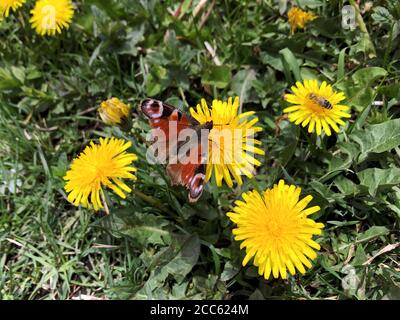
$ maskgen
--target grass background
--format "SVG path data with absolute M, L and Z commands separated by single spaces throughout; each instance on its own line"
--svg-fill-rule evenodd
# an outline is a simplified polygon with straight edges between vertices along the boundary
M 400 147 L 400 50 L 400 5 L 395 1 L 361 1 L 357 29 L 347 31 L 341 27 L 341 10 L 345 1 L 297 0 L 292 3 L 313 11 L 320 16 L 304 30 L 291 35 L 285 12 L 292 4 L 286 1 L 210 1 L 194 16 L 198 1 L 110 0 L 74 1 L 77 9 L 70 29 L 58 37 L 39 37 L 29 26 L 29 10 L 35 2 L 28 0 L 26 5 L 0 22 L 0 298 L 5 299 L 150 299 L 278 299 L 399 299 Z M 143 97 L 155 97 L 175 105 L 186 111 L 203 97 L 209 102 L 214 98 L 224 99 L 238 94 L 245 110 L 256 110 L 264 130 L 259 136 L 267 153 L 255 178 L 234 189 L 216 187 L 214 181 L 208 184 L 201 200 L 193 206 L 188 204 L 185 189 L 171 187 L 162 166 L 146 164 L 144 138 L 149 126 L 135 111 L 132 131 L 128 134 L 102 124 L 96 112 L 99 102 L 113 96 L 131 104 L 135 110 Z M 224 215 L 243 191 L 270 187 L 281 178 L 302 187 L 304 194 L 312 194 L 322 210 L 312 217 L 327 225 L 318 241 L 323 246 L 313 268 L 303 276 L 297 275 L 286 280 L 263 280 L 253 266 L 241 267 L 243 253 L 231 235 L 232 225 Z M 129 139 L 140 158 L 136 165 L 139 169 L 135 192 L 124 201 L 109 193 L 111 216 L 74 207 L 67 202 L 62 179 L 71 161 L 91 140 L 110 135 Z M 295 81 L 310 78 L 326 80 L 348 96 L 345 103 L 352 107 L 352 118 L 339 135 L 317 137 L 281 118 L 286 103 L 281 98 Z M 205 41 L 213 47 L 221 64 L 217 66 L 206 47 Z M 173 16 L 181 4 L 180 14 Z

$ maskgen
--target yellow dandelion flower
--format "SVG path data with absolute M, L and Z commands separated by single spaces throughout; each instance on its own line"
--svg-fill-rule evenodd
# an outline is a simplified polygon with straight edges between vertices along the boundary
M 124 192 L 131 192 L 131 188 L 126 185 L 121 179 L 127 179 L 136 180 L 136 177 L 131 173 L 137 170 L 130 164 L 137 159 L 136 154 L 125 152 L 131 146 L 131 142 L 127 142 L 121 139 L 112 138 L 100 139 L 100 144 L 90 143 L 78 157 L 73 160 L 70 170 L 66 174 L 64 178 L 67 182 L 64 188 L 68 194 L 68 200 L 77 206 L 81 204 L 85 207 L 92 207 L 96 210 L 103 208 L 100 196 L 104 197 L 103 191 L 102 187 L 107 187 L 113 190 L 116 194 L 122 198 L 126 197 Z
M 26 0 L 0 0 L 0 21 L 3 14 L 6 17 L 10 16 L 9 15 L 10 10 L 11 8 L 14 12 L 26 2 Z
M 254 145 L 261 145 L 260 141 L 253 139 L 256 132 L 263 131 L 261 127 L 253 126 L 258 122 L 258 118 L 247 119 L 256 112 L 252 111 L 238 114 L 239 108 L 239 99 L 237 96 L 233 102 L 231 97 L 226 101 L 214 100 L 210 109 L 205 100 L 201 99 L 201 104 L 197 105 L 196 109 L 192 108 L 190 110 L 191 115 L 201 124 L 212 121 L 213 125 L 208 138 L 208 157 L 205 181 L 209 181 L 214 170 L 216 185 L 221 187 L 223 179 L 229 187 L 233 187 L 232 175 L 239 185 L 243 184 L 241 176 L 243 174 L 249 178 L 253 178 L 254 166 L 260 166 L 261 162 L 254 158 L 254 154 L 264 155 L 264 151 Z
M 117 98 L 115 97 L 102 102 L 98 110 L 101 118 L 103 122 L 109 125 L 114 125 L 119 124 L 129 118 L 130 110 L 130 106 L 125 104 Z
M 308 124 L 308 132 L 312 133 L 315 129 L 318 136 L 322 134 L 322 128 L 329 137 L 331 134 L 331 128 L 337 133 L 340 131 L 338 125 L 345 125 L 345 122 L 340 118 L 350 118 L 349 107 L 344 105 L 338 104 L 346 98 L 343 92 L 335 92 L 332 87 L 324 81 L 319 88 L 317 80 L 304 80 L 304 84 L 297 82 L 296 85 L 291 87 L 293 94 L 286 94 L 284 99 L 293 105 L 284 109 L 283 112 L 288 113 L 289 120 L 297 125 L 301 124 L 305 128 Z
M 291 275 L 295 275 L 297 269 L 302 275 L 306 271 L 304 267 L 312 268 L 310 260 L 314 260 L 317 256 L 315 250 L 320 250 L 320 245 L 312 240 L 312 236 L 321 234 L 321 230 L 325 225 L 318 223 L 307 217 L 321 209 L 318 205 L 305 209 L 313 197 L 309 195 L 299 201 L 301 188 L 291 185 L 286 185 L 282 179 L 271 189 L 267 189 L 261 195 L 256 191 L 247 192 L 242 195 L 244 201 L 236 201 L 232 212 L 227 213 L 228 217 L 238 226 L 233 231 L 236 240 L 242 241 L 240 248 L 246 248 L 246 255 L 243 261 L 243 267 L 254 257 L 253 264 L 258 267 L 258 273 L 268 280 L 272 272 L 274 278 L 286 279 L 288 269 Z
M 319 17 L 312 12 L 308 12 L 304 11 L 297 7 L 293 7 L 289 10 L 288 15 L 288 21 L 291 27 L 291 31 L 293 35 L 297 28 L 302 29 L 304 29 L 306 23 L 307 23 L 314 20 Z
M 74 8 L 71 0 L 38 0 L 35 5 L 35 6 L 31 12 L 32 18 L 31 16 L 30 22 L 38 34 L 42 36 L 46 35 L 54 35 L 57 33 L 61 33 L 63 28 L 68 28 L 74 14 Z

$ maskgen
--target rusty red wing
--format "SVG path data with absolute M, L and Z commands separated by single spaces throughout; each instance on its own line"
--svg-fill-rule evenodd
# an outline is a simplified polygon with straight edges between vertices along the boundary
M 145 99 L 141 105 L 141 111 L 149 118 L 152 128 L 163 132 L 166 139 L 164 149 L 166 153 L 170 146 L 176 145 L 178 155 L 180 148 L 185 148 L 189 150 L 189 154 L 195 154 L 188 163 L 182 163 L 175 156 L 174 161 L 166 154 L 166 158 L 169 162 L 166 169 L 171 181 L 171 185 L 184 185 L 189 191 L 188 197 L 190 202 L 196 202 L 200 197 L 204 187 L 206 164 L 208 147 L 206 143 L 200 138 L 189 140 L 190 146 L 183 142 L 177 141 L 179 134 L 182 130 L 190 128 L 198 135 L 203 128 L 209 130 L 213 127 L 211 122 L 201 125 L 194 119 L 172 106 L 157 100 L 151 99 Z M 173 125 L 176 125 L 176 134 L 170 135 L 171 121 Z

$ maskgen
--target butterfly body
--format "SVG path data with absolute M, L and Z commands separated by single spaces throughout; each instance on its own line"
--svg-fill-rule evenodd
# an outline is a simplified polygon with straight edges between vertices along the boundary
M 212 122 L 208 122 L 201 124 L 195 119 L 172 106 L 155 99 L 145 99 L 141 104 L 141 110 L 148 119 L 155 133 L 162 133 L 162 138 L 158 141 L 161 145 L 162 155 L 167 161 L 166 171 L 170 178 L 172 185 L 184 185 L 189 191 L 188 197 L 190 202 L 196 202 L 200 197 L 204 187 L 206 166 L 208 147 L 208 134 L 213 126 Z M 187 136 L 187 140 L 179 140 L 178 136 Z M 188 152 L 189 156 L 185 157 Z
M 310 93 L 308 96 L 309 99 L 313 101 L 320 106 L 326 109 L 330 109 L 329 110 L 333 108 L 332 104 L 326 99 L 317 95 L 313 93 Z

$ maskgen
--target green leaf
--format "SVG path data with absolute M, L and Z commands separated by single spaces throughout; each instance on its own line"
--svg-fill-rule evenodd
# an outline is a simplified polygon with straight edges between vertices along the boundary
M 288 74 L 288 77 L 290 73 L 289 70 L 293 73 L 294 76 L 296 81 L 300 81 L 302 80 L 300 72 L 300 67 L 298 62 L 292 51 L 288 48 L 286 48 L 279 51 L 282 57 L 282 61 L 284 68 Z
M 365 123 L 370 113 L 372 106 L 373 105 L 368 105 L 359 116 L 358 116 L 354 125 L 356 128 L 361 129 Z
M 367 242 L 375 238 L 389 234 L 389 230 L 386 227 L 382 226 L 373 226 L 359 236 L 357 239 L 357 243 L 366 242 Z
M 287 8 L 288 0 L 278 0 L 279 13 L 282 15 L 287 11 Z
M 345 92 L 346 96 L 348 97 L 347 102 L 349 105 L 354 107 L 360 112 L 365 108 L 371 104 L 376 95 L 376 91 L 373 87 L 373 83 L 383 77 L 387 76 L 388 72 L 384 69 L 379 67 L 371 67 L 367 68 L 364 68 L 357 71 L 352 75 L 352 80 L 343 80 L 337 84 L 337 88 Z
M 334 181 L 335 184 L 341 193 L 347 196 L 348 195 L 354 195 L 358 193 L 359 191 L 358 186 L 350 180 L 342 176 L 338 176 Z
M 360 243 L 357 247 L 354 257 L 351 263 L 354 267 L 357 266 L 361 266 L 368 258 L 362 245 Z
M 221 89 L 225 88 L 229 83 L 231 79 L 231 71 L 229 67 L 227 66 L 213 66 L 209 68 L 208 72 L 204 75 L 202 79 L 202 83 L 206 85 L 211 85 Z
M 221 275 L 221 280 L 224 281 L 228 281 L 237 275 L 240 270 L 240 267 L 231 263 L 230 261 L 229 261 L 225 263 L 224 269 Z
M 141 217 L 135 213 L 136 221 L 129 221 L 123 230 L 121 230 L 121 233 L 131 237 L 140 245 L 145 246 L 149 244 L 157 244 L 164 245 L 170 243 L 171 236 L 169 232 L 163 228 L 170 224 L 165 220 L 160 217 L 151 214 L 147 214 L 145 218 Z
M 147 95 L 151 97 L 157 95 L 168 86 L 169 82 L 167 69 L 164 68 L 160 66 L 153 66 L 152 71 L 147 77 L 146 80 L 146 87 Z
M 141 255 L 141 259 L 149 262 L 145 263 L 151 272 L 147 280 L 136 294 L 134 299 L 168 299 L 169 284 L 174 278 L 176 281 L 175 286 L 175 290 L 181 291 L 176 286 L 185 286 L 185 278 L 197 263 L 200 255 L 200 238 L 196 235 L 174 238 L 170 246 L 164 248 L 155 255 L 151 250 L 150 252 L 144 251 Z
M 355 108 L 356 110 L 360 112 L 370 105 L 375 96 L 375 92 L 370 86 L 360 85 L 355 85 L 354 81 L 350 80 L 343 80 L 336 85 L 338 89 L 343 91 L 348 98 L 346 103 L 350 106 Z
M 7 89 L 9 89 L 20 88 L 21 84 L 19 80 L 12 74 L 11 74 L 10 70 L 4 68 L 0 68 L 0 90 Z
M 280 123 L 281 131 L 279 139 L 282 143 L 276 144 L 272 147 L 271 154 L 273 154 L 275 158 L 279 160 L 279 161 L 282 166 L 286 166 L 292 158 L 295 152 L 298 143 L 298 139 L 300 131 L 298 127 L 291 125 L 285 122 L 281 124 Z
M 329 164 L 329 169 L 328 173 L 323 176 L 325 177 L 333 173 L 342 171 L 348 169 L 351 165 L 353 161 L 353 155 L 357 156 L 359 154 L 359 150 L 355 148 L 350 148 L 354 146 L 353 144 L 345 143 L 341 143 L 337 145 L 339 149 L 348 155 L 349 156 L 345 158 L 347 159 L 341 159 L 343 158 L 337 156 L 333 156 Z
M 366 125 L 364 129 L 354 130 L 349 136 L 349 141 L 345 142 L 341 142 L 337 144 L 338 149 L 348 155 L 346 160 L 336 156 L 332 158 L 329 168 L 329 172 L 348 169 L 352 162 L 359 163 L 365 160 L 371 152 L 376 153 L 381 153 L 392 150 L 394 148 L 400 145 L 400 119 L 395 119 L 374 125 Z
M 138 43 L 144 40 L 144 28 L 142 27 L 140 28 L 135 29 L 129 28 L 126 32 L 127 34 L 126 39 L 121 49 L 117 50 L 119 54 L 125 54 L 129 55 L 136 56 L 138 52 Z
M 400 119 L 394 119 L 379 124 L 373 125 L 367 125 L 364 130 L 355 131 L 349 136 L 350 140 L 355 141 L 359 146 L 360 150 L 360 154 L 358 162 L 364 161 L 370 152 L 379 153 L 389 151 L 394 148 L 400 146 Z
M 232 80 L 231 87 L 234 92 L 240 99 L 240 103 L 247 103 L 250 97 L 252 86 L 253 81 L 256 80 L 256 72 L 255 70 L 250 68 L 251 69 L 241 70 L 234 76 Z
M 117 17 L 118 19 L 118 13 L 115 6 L 111 1 L 107 0 L 88 0 L 88 3 L 96 5 L 97 7 L 102 9 L 102 11 L 112 18 L 116 19 Z
M 343 48 L 345 49 L 342 49 L 339 55 L 338 64 L 337 77 L 337 81 L 339 81 L 344 78 L 345 72 L 345 57 L 346 49 L 348 48 Z
M 14 77 L 22 84 L 24 84 L 26 75 L 24 69 L 18 67 L 12 66 L 11 69 L 11 71 Z
M 392 286 L 391 284 L 389 291 L 386 295 L 382 297 L 382 300 L 400 300 L 400 287 L 393 284 Z
M 325 255 L 323 255 L 320 260 L 320 263 L 322 267 L 336 278 L 340 280 L 342 279 L 342 278 L 331 265 L 331 262 L 329 261 L 329 257 Z
M 371 195 L 375 196 L 379 188 L 385 188 L 394 186 L 400 184 L 400 168 L 381 169 L 377 168 L 369 168 L 362 171 L 357 174 L 357 175 L 360 180 L 360 185 L 366 187 Z
M 352 78 L 355 83 L 362 86 L 368 86 L 377 80 L 387 75 L 388 74 L 386 70 L 382 68 L 378 67 L 367 67 L 369 68 L 364 68 L 357 71 L 352 75 Z
M 371 15 L 371 17 L 376 21 L 374 22 L 383 23 L 389 23 L 393 20 L 393 16 L 390 14 L 389 10 L 381 6 L 376 6 L 378 7 L 374 8 L 373 12 Z
M 98 46 L 96 47 L 91 56 L 89 60 L 88 64 L 90 67 L 99 55 L 102 47 L 103 46 L 103 42 L 100 42 Z
M 196 264 L 198 260 L 200 253 L 200 238 L 196 235 L 192 235 L 185 241 L 178 255 L 171 261 L 165 267 L 169 274 L 173 275 L 179 284 L 192 269 Z
M 262 52 L 260 56 L 262 62 L 267 65 L 271 66 L 272 68 L 281 72 L 285 71 L 284 70 L 283 62 L 282 61 L 281 57 L 276 54 L 275 55 L 268 52 Z
M 399 83 L 390 83 L 392 84 L 383 85 L 378 92 L 386 96 L 387 99 L 391 99 L 393 98 L 397 100 L 398 102 L 400 99 L 400 86 L 397 84 Z

